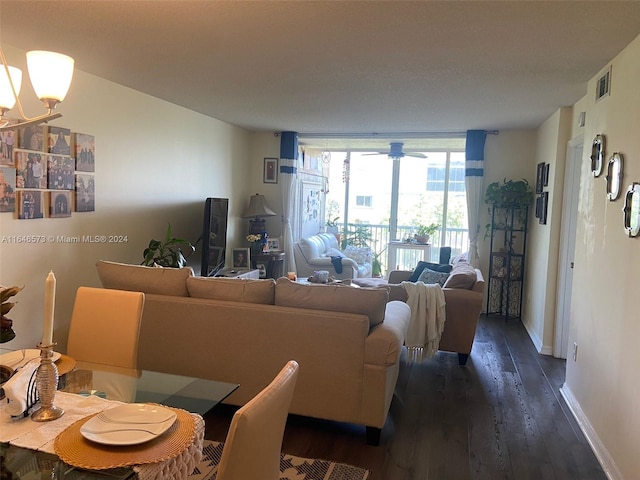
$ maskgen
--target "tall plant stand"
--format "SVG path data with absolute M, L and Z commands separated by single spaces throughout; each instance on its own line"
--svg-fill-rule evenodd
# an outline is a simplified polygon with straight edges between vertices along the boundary
M 490 254 L 486 309 L 486 315 L 501 315 L 507 320 L 511 318 L 521 319 L 527 233 L 528 215 L 528 205 L 493 205 L 491 209 L 490 240 Z

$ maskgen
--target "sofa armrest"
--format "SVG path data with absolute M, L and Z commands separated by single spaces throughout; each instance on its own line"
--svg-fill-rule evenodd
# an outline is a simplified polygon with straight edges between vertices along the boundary
M 398 270 L 394 270 L 389 273 L 388 282 L 390 284 L 399 284 L 404 281 L 408 281 L 414 271 Z
M 445 327 L 440 341 L 439 348 L 441 350 L 451 351 L 463 354 L 469 354 L 471 351 L 479 318 L 482 311 L 483 299 L 483 293 L 471 290 L 454 288 L 444 288 L 443 291 L 445 296 L 446 306 L 446 314 Z
M 386 307 L 384 321 L 371 329 L 365 341 L 365 364 L 384 366 L 394 365 L 398 362 L 410 322 L 411 312 L 409 306 L 403 302 L 399 301 L 390 301 Z

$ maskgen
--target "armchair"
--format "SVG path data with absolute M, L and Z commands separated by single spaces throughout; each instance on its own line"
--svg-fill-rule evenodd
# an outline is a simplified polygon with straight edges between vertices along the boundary
M 358 249 L 347 247 L 344 252 L 340 250 L 335 234 L 321 233 L 300 240 L 293 245 L 297 273 L 298 277 L 307 277 L 319 270 L 327 270 L 331 276 L 337 279 L 349 279 L 367 277 L 371 277 L 372 267 L 371 253 Z M 332 257 L 340 257 L 338 261 L 331 258 Z M 340 267 L 342 271 L 338 274 Z

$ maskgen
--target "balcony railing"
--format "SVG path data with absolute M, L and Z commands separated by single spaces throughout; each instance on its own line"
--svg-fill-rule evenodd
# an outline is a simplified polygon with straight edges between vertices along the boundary
M 398 267 L 402 269 L 410 270 L 414 268 L 419 260 L 422 260 L 422 252 L 418 251 L 402 249 L 397 251 L 396 260 L 396 265 L 389 268 L 388 264 L 388 250 L 387 246 L 390 240 L 389 235 L 390 233 L 388 225 L 365 224 L 347 224 L 350 231 L 356 228 L 367 228 L 371 234 L 369 244 L 374 253 L 377 254 L 382 267 L 383 274 L 386 274 L 389 269 L 394 269 Z M 431 261 L 437 263 L 439 259 L 440 246 L 450 246 L 452 250 L 451 254 L 452 258 L 468 250 L 469 241 L 467 229 L 459 228 L 447 228 L 445 232 L 444 243 L 442 243 L 442 231 L 438 230 L 430 239 L 431 247 Z M 398 226 L 397 231 L 398 239 L 412 238 L 416 227 L 410 226 Z

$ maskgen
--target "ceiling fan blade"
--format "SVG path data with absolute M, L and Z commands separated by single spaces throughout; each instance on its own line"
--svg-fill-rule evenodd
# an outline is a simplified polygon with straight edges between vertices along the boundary
M 427 156 L 421 153 L 417 153 L 417 152 L 412 153 L 410 152 L 411 153 L 406 153 L 403 155 L 407 156 L 419 158 L 427 158 Z
M 374 152 L 370 153 L 364 153 L 362 154 L 363 156 L 368 155 L 387 155 L 390 153 L 388 152 Z

